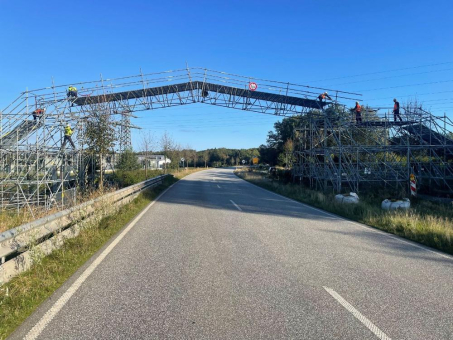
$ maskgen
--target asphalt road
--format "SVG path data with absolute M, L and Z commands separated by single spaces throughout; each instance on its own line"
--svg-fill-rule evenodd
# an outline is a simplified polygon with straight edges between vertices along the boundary
M 27 320 L 10 338 L 43 339 L 424 339 L 453 339 L 453 258 L 353 222 L 348 221 L 284 198 L 252 185 L 236 177 L 231 169 L 218 169 L 200 172 L 189 176 L 175 184 L 131 227 L 117 240 L 105 247 L 86 264 Z

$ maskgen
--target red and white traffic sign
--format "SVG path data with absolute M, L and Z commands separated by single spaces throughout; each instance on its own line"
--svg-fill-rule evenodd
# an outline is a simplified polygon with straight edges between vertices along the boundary
M 249 90 L 254 91 L 257 89 L 257 84 L 254 82 L 250 82 L 249 85 Z

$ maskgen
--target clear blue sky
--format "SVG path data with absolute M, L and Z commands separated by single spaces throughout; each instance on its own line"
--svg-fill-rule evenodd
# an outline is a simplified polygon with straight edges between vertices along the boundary
M 250 76 L 363 93 L 363 104 L 381 107 L 390 107 L 394 96 L 402 103 L 411 98 L 417 98 L 436 114 L 453 116 L 453 1 L 221 1 L 65 1 L 0 1 L 1 30 L 0 75 L 0 109 L 4 108 L 24 90 L 49 86 L 53 77 L 58 85 L 98 79 L 100 73 L 109 78 L 138 74 L 140 68 L 146 73 L 183 68 L 186 64 Z M 180 143 L 198 149 L 217 147 L 245 148 L 258 146 L 265 142 L 267 132 L 276 121 L 275 117 L 201 105 L 143 112 L 135 122 L 158 137 L 166 130 Z M 139 149 L 140 131 L 133 131 L 134 148 Z

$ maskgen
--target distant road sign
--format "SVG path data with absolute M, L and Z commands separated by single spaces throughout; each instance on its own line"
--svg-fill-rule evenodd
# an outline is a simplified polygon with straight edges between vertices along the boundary
M 244 160 L 242 160 L 242 164 L 245 164 L 247 162 Z
M 183 158 L 181 158 L 181 162 L 184 162 L 186 160 Z
M 249 88 L 251 91 L 255 91 L 257 88 L 257 84 L 254 82 L 250 82 L 249 84 Z

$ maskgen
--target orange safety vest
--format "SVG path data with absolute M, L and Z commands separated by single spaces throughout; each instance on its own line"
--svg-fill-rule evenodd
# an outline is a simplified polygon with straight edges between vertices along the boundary
M 355 111 L 358 113 L 362 112 L 361 111 L 361 106 L 358 104 L 356 104 Z

